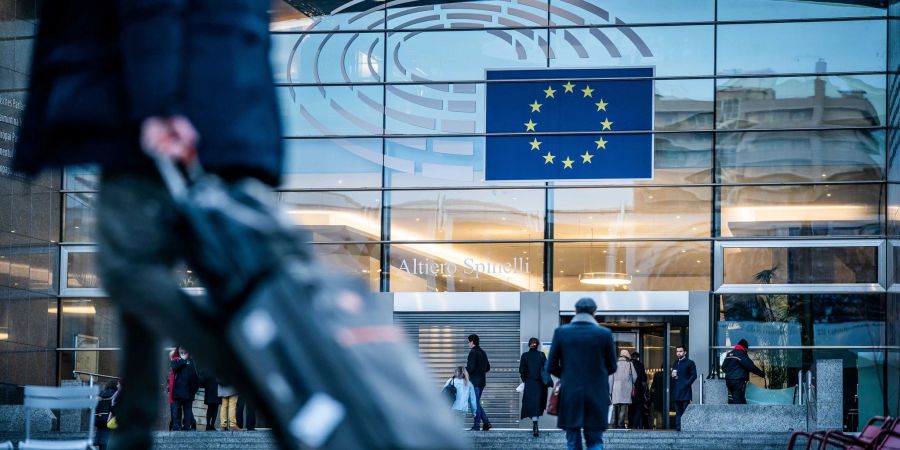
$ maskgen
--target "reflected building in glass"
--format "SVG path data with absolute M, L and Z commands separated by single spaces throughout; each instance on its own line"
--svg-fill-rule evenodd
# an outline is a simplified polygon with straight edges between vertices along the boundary
M 614 330 L 618 347 L 641 352 L 651 381 L 653 428 L 673 427 L 665 373 L 677 346 L 686 344 L 702 375 L 719 374 L 719 358 L 742 337 L 768 377 L 750 379 L 761 388 L 789 388 L 820 359 L 843 360 L 845 429 L 856 430 L 870 415 L 900 415 L 900 260 L 897 256 L 900 171 L 896 159 L 900 136 L 900 5 L 896 1 L 704 0 L 492 0 L 451 3 L 367 0 L 338 7 L 333 14 L 312 17 L 282 1 L 272 2 L 272 63 L 284 126 L 286 155 L 283 183 L 275 193 L 296 225 L 305 227 L 326 272 L 363 280 L 381 301 L 393 303 L 394 321 L 405 329 L 440 381 L 466 359 L 466 335 L 476 332 L 493 363 L 484 400 L 496 426 L 518 427 L 517 360 L 530 336 L 549 344 L 554 328 L 571 320 L 577 298 L 590 295 L 599 301 L 598 319 Z M 114 374 L 118 351 L 117 318 L 93 269 L 96 170 L 71 167 L 40 182 L 3 175 L 0 192 L 7 205 L 0 229 L 0 359 L 0 385 L 47 384 L 72 377 L 73 370 Z M 655 150 L 652 180 L 484 182 L 488 70 L 653 66 L 655 95 L 652 133 Z M 15 11 L 4 20 L 3 59 L 0 106 L 11 119 L 26 92 L 27 56 L 34 33 L 33 2 L 0 0 Z M 11 150 L 16 124 L 0 119 L 0 147 Z M 203 291 L 189 267 L 175 270 L 185 289 Z M 547 80 L 548 85 L 589 84 L 594 80 Z

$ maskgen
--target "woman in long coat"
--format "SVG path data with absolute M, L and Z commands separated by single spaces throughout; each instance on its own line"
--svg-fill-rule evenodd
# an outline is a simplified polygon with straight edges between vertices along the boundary
M 628 350 L 622 349 L 619 357 L 617 361 L 617 369 L 614 374 L 609 376 L 609 382 L 611 390 L 611 397 L 614 408 L 614 415 L 613 420 L 616 428 L 625 428 L 626 417 L 628 416 L 628 409 L 632 401 L 632 392 L 634 385 L 638 378 L 638 375 L 631 362 L 630 353 Z
M 521 355 L 519 370 L 520 376 L 524 386 L 520 419 L 531 418 L 533 423 L 533 437 L 539 437 L 538 424 L 539 417 L 543 415 L 547 399 L 547 387 L 543 376 L 546 359 L 544 353 L 538 350 L 539 342 L 537 338 L 530 338 L 529 343 L 529 350 Z

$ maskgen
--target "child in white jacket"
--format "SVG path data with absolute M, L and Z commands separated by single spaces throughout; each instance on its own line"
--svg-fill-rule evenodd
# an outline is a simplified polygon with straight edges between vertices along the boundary
M 467 412 L 470 411 L 473 413 L 477 410 L 477 405 L 474 387 L 469 380 L 469 376 L 464 366 L 457 366 L 453 378 L 449 379 L 445 385 L 446 386 L 452 383 L 456 389 L 456 397 L 451 408 L 460 417 L 464 419 Z

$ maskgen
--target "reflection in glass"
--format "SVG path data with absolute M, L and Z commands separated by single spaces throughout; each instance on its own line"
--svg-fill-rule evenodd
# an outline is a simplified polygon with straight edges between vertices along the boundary
M 277 87 L 276 91 L 281 112 L 285 136 L 290 137 L 340 135 L 377 135 L 382 133 L 383 107 L 383 86 L 317 86 L 315 87 Z
M 391 240 L 399 241 L 420 240 L 521 240 L 543 238 L 544 210 L 544 189 L 520 190 L 497 189 L 492 190 L 410 191 L 395 191 L 390 193 Z
M 425 29 L 441 25 L 445 28 L 491 28 L 547 26 L 547 0 L 511 3 L 503 0 L 486 0 L 475 2 L 448 2 L 443 4 L 408 7 L 390 7 L 387 12 L 387 28 L 393 30 Z
M 831 130 L 827 131 L 786 131 L 718 133 L 716 147 L 720 181 L 724 183 L 842 181 L 878 181 L 883 179 L 885 159 L 885 133 L 881 130 Z
M 886 94 L 884 75 L 861 76 L 719 79 L 716 90 L 717 114 L 717 127 L 735 129 L 766 128 L 797 128 L 881 126 L 886 120 L 885 104 Z
M 393 244 L 390 249 L 391 260 L 390 277 L 391 292 L 477 292 L 542 291 L 543 243 L 467 244 L 437 244 Z
M 783 284 L 878 283 L 878 260 L 877 247 L 771 247 L 769 248 L 724 248 L 724 283 L 729 284 Z
M 886 29 L 884 21 L 848 21 L 719 25 L 717 39 L 717 69 L 719 74 L 786 73 L 877 71 L 885 71 Z
M 281 188 L 369 188 L 381 186 L 383 158 L 382 139 L 353 138 L 351 139 L 306 139 L 286 140 Z
M 639 291 L 644 290 L 656 291 L 675 290 L 708 290 L 710 281 L 710 244 L 706 242 L 585 242 L 581 243 L 554 243 L 554 255 L 553 291 L 600 291 L 623 290 Z M 585 284 L 580 282 L 579 278 L 581 274 L 601 272 L 620 274 L 631 278 L 631 284 L 614 286 Z
M 718 309 L 718 321 L 716 335 L 716 346 L 734 346 L 742 338 L 756 346 L 885 346 L 885 296 L 879 295 L 817 294 L 730 294 L 717 296 L 715 304 Z
M 57 316 L 47 311 L 58 303 L 56 298 L 40 297 L 18 289 L 5 289 L 0 294 L 0 370 L 0 382 L 13 385 L 27 385 L 31 384 L 48 385 L 56 385 L 56 365 L 55 361 L 58 333 Z
M 63 232 L 63 240 L 67 242 L 91 242 L 94 240 L 93 235 L 96 225 L 96 220 L 94 208 L 97 194 L 93 193 L 71 193 L 64 196 L 65 206 L 65 218 Z
M 884 189 L 880 184 L 867 185 L 757 186 L 723 186 L 719 188 L 720 223 L 719 235 L 724 237 L 741 236 L 818 236 L 877 235 L 882 233 L 882 205 Z
M 900 184 L 892 183 L 887 183 L 887 221 L 886 226 L 888 235 L 894 237 L 900 235 Z M 899 270 L 900 270 L 900 266 L 896 266 Z
M 296 223 L 312 234 L 312 242 L 370 241 L 379 240 L 381 235 L 380 213 L 381 191 L 360 192 L 338 191 L 336 192 L 287 192 L 279 194 L 281 201 L 286 204 L 286 212 Z
M 654 180 L 638 181 L 637 184 L 662 183 L 687 184 L 711 182 L 712 164 L 712 134 L 704 133 L 673 133 L 669 134 L 656 134 L 654 146 Z
M 270 1 L 270 31 L 277 32 L 308 31 L 355 30 L 376 30 L 384 28 L 384 11 L 380 9 L 371 9 L 366 5 L 367 11 L 345 12 L 332 13 L 311 17 L 293 7 L 289 1 L 281 0 Z
M 709 130 L 713 128 L 714 92 L 713 79 L 700 80 L 660 80 L 654 82 L 655 95 L 654 129 L 661 130 Z
M 270 57 L 275 81 L 282 83 L 358 82 L 376 82 L 382 80 L 384 64 L 383 33 L 324 33 L 320 34 L 273 34 Z
M 83 166 L 67 166 L 64 171 L 64 185 L 66 190 L 99 190 L 100 170 L 97 166 Z
M 375 293 L 379 290 L 381 244 L 348 244 L 336 245 L 326 244 L 316 244 L 312 246 L 319 262 L 319 268 L 336 277 L 342 279 L 349 277 L 359 280 Z
M 66 288 L 100 288 L 100 281 L 96 266 L 96 252 L 68 252 L 67 261 Z
M 710 232 L 710 205 L 712 189 L 708 187 L 683 187 L 679 188 L 609 188 L 587 189 L 555 189 L 553 203 L 554 239 L 609 239 L 666 237 L 693 238 L 709 237 Z
M 388 47 L 387 76 L 389 81 L 435 81 L 458 80 L 483 80 L 487 69 L 511 69 L 542 68 L 546 66 L 546 44 L 543 37 L 521 39 L 522 34 L 531 35 L 534 30 L 479 30 L 475 31 L 397 32 L 388 35 Z M 454 51 L 434 51 L 436 49 L 453 47 Z
M 729 0 L 725 1 L 719 1 L 717 10 L 718 20 L 754 20 L 787 19 L 831 18 L 885 16 L 886 8 L 875 6 L 876 2 L 818 2 L 771 0 Z
M 665 27 L 626 27 L 583 29 L 571 29 L 551 30 L 551 41 L 552 57 L 550 61 L 551 67 L 575 68 L 580 67 L 614 67 L 655 66 L 656 76 L 709 75 L 713 73 L 713 26 L 667 26 Z
M 390 134 L 435 134 L 484 133 L 485 126 L 484 84 L 427 84 L 425 85 L 399 85 L 386 87 L 386 132 Z
M 616 22 L 624 22 L 628 24 L 643 23 L 676 22 L 697 22 L 714 20 L 714 0 L 683 0 L 676 2 L 665 0 L 605 0 L 601 2 L 583 2 L 551 0 L 551 22 L 562 26 L 571 25 L 590 25 L 599 24 L 603 25 Z

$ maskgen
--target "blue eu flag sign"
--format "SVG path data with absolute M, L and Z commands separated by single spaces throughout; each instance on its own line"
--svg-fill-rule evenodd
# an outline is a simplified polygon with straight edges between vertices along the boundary
M 538 80 L 487 83 L 486 92 L 486 127 L 488 133 L 525 133 L 517 136 L 490 136 L 486 138 L 485 181 L 618 179 L 650 179 L 653 175 L 653 84 L 653 68 L 614 68 L 610 69 L 500 70 L 487 72 L 487 80 Z M 634 77 L 647 77 L 643 79 L 626 79 Z M 604 78 L 589 81 L 584 78 Z M 560 133 L 579 133 L 566 136 Z

